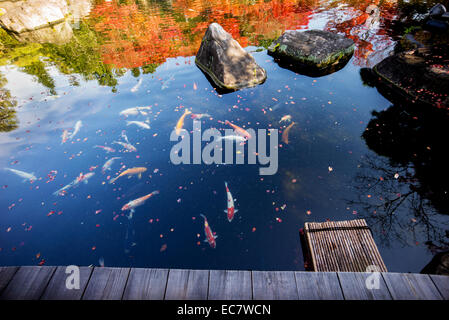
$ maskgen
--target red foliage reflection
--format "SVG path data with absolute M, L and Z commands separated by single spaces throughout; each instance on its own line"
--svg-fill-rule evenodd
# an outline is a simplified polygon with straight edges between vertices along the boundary
M 365 9 L 377 1 L 340 1 L 349 5 L 335 9 L 335 1 L 330 2 L 314 0 L 284 0 L 258 1 L 236 0 L 175 0 L 170 4 L 150 4 L 143 1 L 126 1 L 98 2 L 91 12 L 91 21 L 95 30 L 100 34 L 102 39 L 101 52 L 104 62 L 119 68 L 134 68 L 153 63 L 159 64 L 171 57 L 195 55 L 200 45 L 201 40 L 208 25 L 213 22 L 219 23 L 227 31 L 244 47 L 250 45 L 259 45 L 265 40 L 272 40 L 288 29 L 307 29 L 314 13 L 326 13 L 328 20 L 325 29 L 342 33 L 356 42 L 355 63 L 359 65 L 366 65 L 369 57 L 373 52 L 387 48 L 392 43 L 382 30 L 394 15 L 394 5 L 385 0 L 375 14 L 368 14 Z M 337 18 L 343 16 L 345 20 L 341 22 Z

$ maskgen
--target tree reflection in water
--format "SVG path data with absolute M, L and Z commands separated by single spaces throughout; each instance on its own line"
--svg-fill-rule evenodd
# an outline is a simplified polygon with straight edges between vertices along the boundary
M 353 209 L 357 208 L 386 246 L 397 241 L 405 245 L 426 242 L 431 249 L 447 246 L 449 207 L 447 157 L 447 145 L 449 113 L 446 109 L 431 108 L 423 106 L 406 106 L 394 105 L 380 112 L 373 111 L 373 117 L 362 135 L 367 144 L 378 155 L 368 155 L 363 158 L 359 166 L 359 171 L 355 179 L 355 188 L 358 199 L 349 202 Z
M 0 73 L 0 132 L 8 132 L 13 130 L 18 127 L 18 123 L 16 115 L 16 111 L 15 108 L 18 102 L 11 96 L 10 91 L 2 87 L 6 84 L 6 78 Z

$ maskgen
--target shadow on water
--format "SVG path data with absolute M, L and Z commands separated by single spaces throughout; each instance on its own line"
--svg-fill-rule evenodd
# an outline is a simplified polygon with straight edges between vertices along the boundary
M 272 55 L 268 50 L 268 54 L 273 57 L 275 62 L 282 68 L 289 70 L 293 72 L 311 77 L 322 77 L 336 72 L 344 68 L 349 61 L 351 59 L 352 55 L 344 59 L 340 59 L 338 62 L 331 65 L 325 68 L 321 69 L 301 63 L 293 59 L 284 57 L 281 59 Z
M 443 223 L 445 216 L 449 214 L 449 188 L 447 166 L 447 143 L 449 114 L 447 110 L 417 105 L 393 105 L 381 112 L 373 111 L 371 119 L 362 135 L 367 146 L 378 155 L 366 155 L 360 163 L 358 173 L 355 178 L 355 189 L 359 200 L 349 201 L 351 205 L 357 207 L 380 236 L 385 244 L 397 242 L 407 245 L 424 242 L 428 245 L 443 246 L 448 244 L 447 223 Z

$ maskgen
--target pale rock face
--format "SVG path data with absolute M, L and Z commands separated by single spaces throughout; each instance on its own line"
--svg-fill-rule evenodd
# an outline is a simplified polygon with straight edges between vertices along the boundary
M 266 71 L 257 64 L 252 56 L 242 48 L 238 42 L 217 23 L 212 23 L 208 28 L 204 36 L 199 50 L 196 56 L 195 62 L 205 73 L 209 75 L 218 87 L 225 89 L 237 90 L 242 88 L 254 86 L 265 81 L 266 77 Z
M 0 1 L 0 26 L 7 30 L 16 38 L 20 41 L 25 42 L 51 43 L 62 44 L 70 41 L 73 35 L 72 27 L 69 22 L 76 23 L 72 26 L 77 28 L 77 22 L 82 18 L 89 14 L 92 5 L 91 0 L 33 0 L 11 1 Z
M 29 0 L 27 1 L 16 2 L 9 5 L 0 4 L 1 7 L 6 11 L 0 18 L 0 25 L 7 30 L 16 33 L 21 33 L 47 27 L 50 25 L 63 21 L 69 12 L 67 2 L 64 0 Z

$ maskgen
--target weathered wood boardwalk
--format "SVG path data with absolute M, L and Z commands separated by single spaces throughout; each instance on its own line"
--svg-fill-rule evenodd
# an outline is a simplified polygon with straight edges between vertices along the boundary
M 369 267 L 374 268 L 380 272 L 387 272 L 387 269 L 383 261 L 373 238 L 370 230 L 364 219 L 358 219 L 354 220 L 346 221 L 310 222 L 305 223 L 304 234 L 307 250 L 310 255 L 312 267 L 313 271 L 330 272 L 328 271 L 357 272 L 375 271 L 366 269 Z
M 66 289 L 66 267 L 36 266 L 24 266 L 22 267 L 0 267 L 0 299 L 8 299 L 47 300 L 51 299 L 66 300 L 207 300 L 315 300 L 320 299 L 345 300 L 402 300 L 406 299 L 449 300 L 449 277 L 433 275 L 390 273 L 379 273 L 379 289 L 367 289 L 366 278 L 374 274 L 347 272 L 306 272 L 284 271 L 241 271 L 207 270 L 151 269 L 134 268 L 80 267 L 80 289 Z

